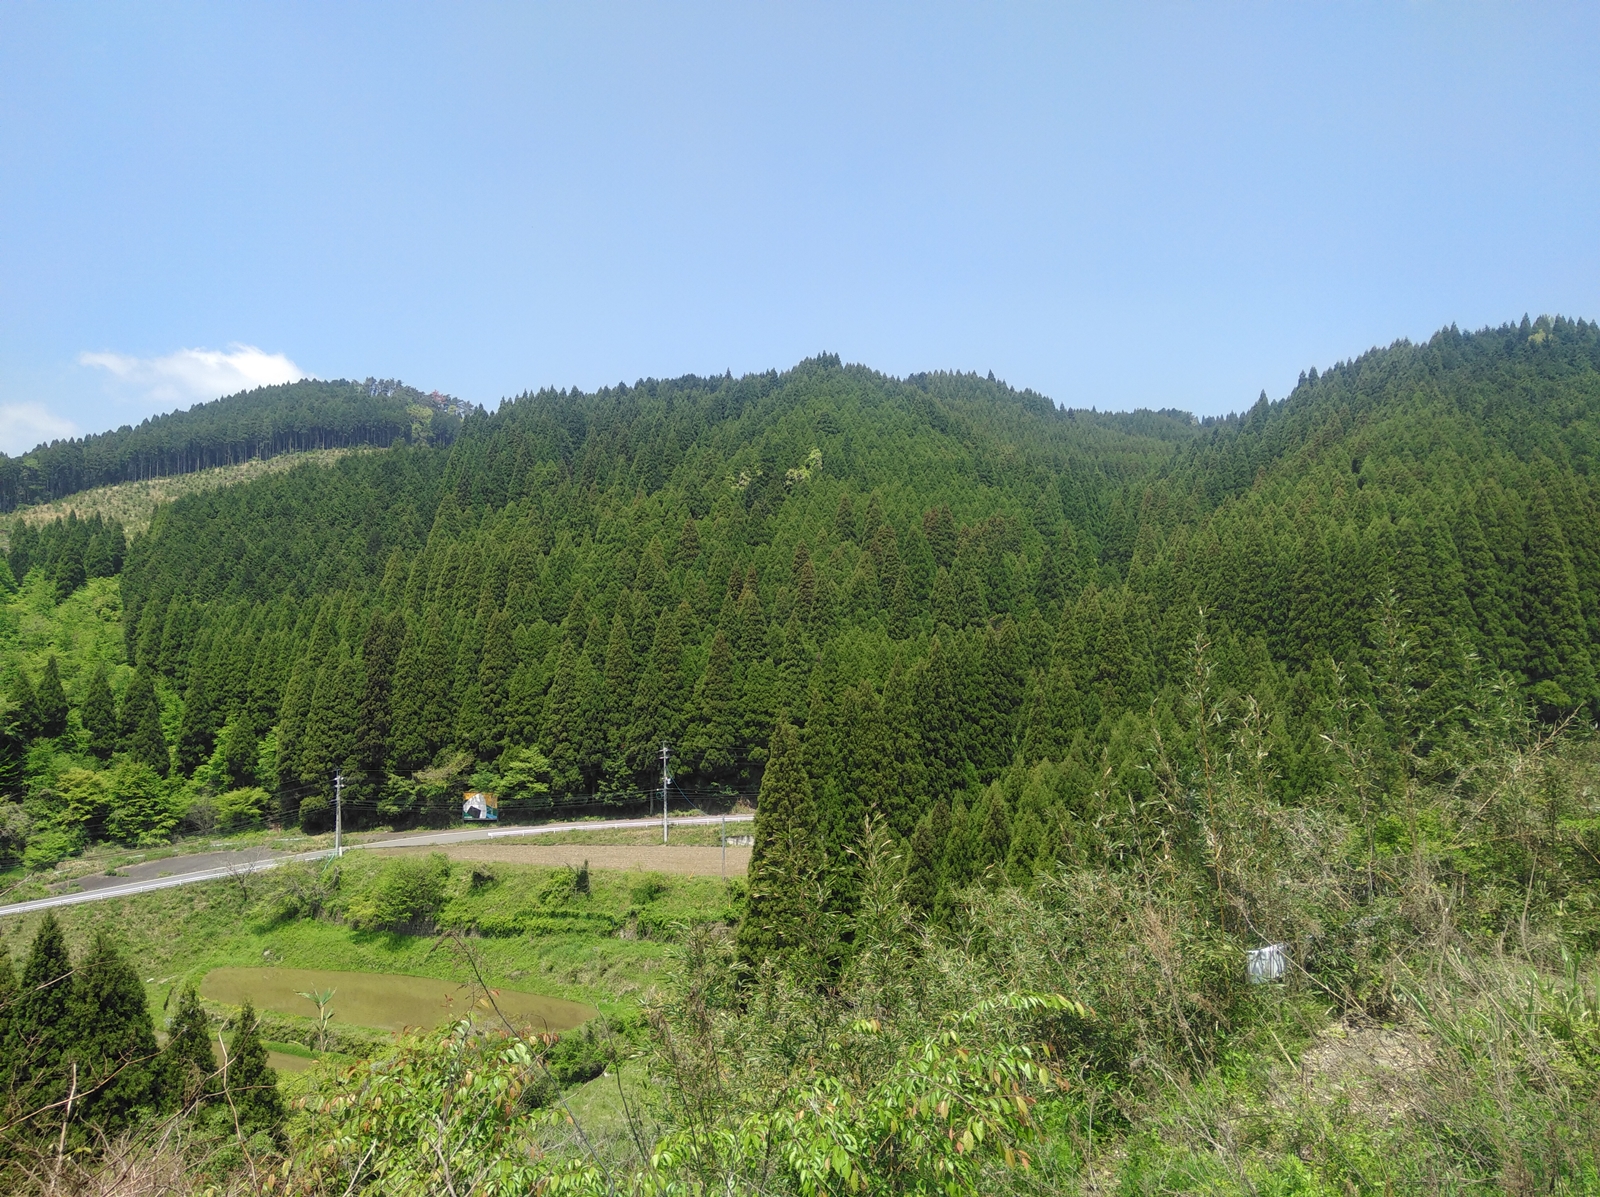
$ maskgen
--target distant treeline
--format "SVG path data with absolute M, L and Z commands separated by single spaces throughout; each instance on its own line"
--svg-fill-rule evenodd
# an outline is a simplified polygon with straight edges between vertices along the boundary
M 0 454 L 0 511 L 58 499 L 97 486 L 175 475 L 298 451 L 407 443 L 450 444 L 459 426 L 462 406 L 449 397 L 421 392 L 392 380 L 369 379 L 364 382 L 307 380 L 240 393 L 101 434 L 51 442 L 16 458 Z

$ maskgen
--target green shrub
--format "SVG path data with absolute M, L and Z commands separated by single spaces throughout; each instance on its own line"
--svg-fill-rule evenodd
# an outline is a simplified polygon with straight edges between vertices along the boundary
M 301 803 L 299 809 L 299 818 L 301 829 L 309 834 L 315 834 L 330 830 L 333 820 L 333 811 L 332 804 L 324 794 L 313 794 L 306 797 Z
M 32 822 L 22 806 L 14 803 L 0 804 L 0 866 L 23 859 L 32 829 Z
M 137 846 L 150 846 L 168 842 L 179 820 L 178 808 L 167 782 L 148 764 L 125 759 L 114 767 L 108 778 L 111 794 L 111 808 L 106 820 L 106 831 L 112 839 Z
M 334 904 L 340 887 L 340 868 L 336 865 L 295 861 L 268 872 L 257 884 L 259 895 L 250 910 L 251 920 L 262 926 L 269 927 L 303 918 L 315 918 L 330 910 Z
M 657 873 L 648 873 L 631 887 L 630 896 L 634 905 L 642 907 L 655 901 L 667 892 L 668 884 L 665 877 Z
M 36 830 L 29 840 L 23 853 L 23 864 L 30 870 L 48 869 L 65 858 L 78 854 L 87 844 L 81 829 L 55 826 Z
M 233 831 L 262 826 L 270 803 L 270 797 L 266 790 L 259 787 L 244 787 L 218 795 L 214 800 L 217 828 L 223 831 Z
M 362 930 L 417 931 L 432 930 L 445 903 L 451 865 L 445 854 L 436 852 L 423 856 L 398 856 L 384 861 L 377 875 L 348 905 L 346 916 L 352 925 Z
M 584 1083 L 604 1073 L 615 1060 L 615 1052 L 602 1036 L 596 1033 L 595 1025 L 592 1021 L 579 1030 L 562 1035 L 551 1050 L 547 1064 L 557 1082 L 564 1087 Z

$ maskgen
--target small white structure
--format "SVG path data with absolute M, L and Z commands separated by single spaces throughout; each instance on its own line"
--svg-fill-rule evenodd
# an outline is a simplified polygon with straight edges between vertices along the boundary
M 1278 943 L 1247 951 L 1247 971 L 1250 982 L 1256 984 L 1282 980 L 1286 974 L 1289 962 L 1289 949 L 1287 944 Z

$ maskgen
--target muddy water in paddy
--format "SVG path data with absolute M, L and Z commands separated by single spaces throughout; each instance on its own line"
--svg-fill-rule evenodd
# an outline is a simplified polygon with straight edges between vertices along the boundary
M 392 1030 L 414 1027 L 430 1028 L 459 1019 L 472 1010 L 472 993 L 450 981 L 406 975 L 279 968 L 218 968 L 207 974 L 199 992 L 207 999 L 238 1006 L 247 996 L 259 1010 L 315 1018 L 316 1004 L 299 994 L 334 990 L 329 1006 L 332 1022 Z M 500 1010 L 515 1026 L 558 1031 L 572 1029 L 596 1015 L 595 1008 L 581 1003 L 500 988 L 494 998 Z M 493 1014 L 479 1008 L 479 1016 Z

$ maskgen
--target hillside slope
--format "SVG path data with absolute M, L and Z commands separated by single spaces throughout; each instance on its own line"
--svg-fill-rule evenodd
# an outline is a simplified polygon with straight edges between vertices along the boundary
M 188 775 L 235 735 L 273 743 L 271 776 L 288 819 L 342 767 L 367 818 L 415 819 L 473 771 L 488 785 L 513 751 L 536 745 L 550 760 L 551 796 L 640 796 L 667 741 L 683 785 L 752 787 L 776 721 L 800 725 L 842 845 L 866 808 L 876 805 L 902 837 L 940 800 L 973 795 L 1015 762 L 1068 761 L 1072 779 L 1029 818 L 1033 841 L 1090 798 L 1104 769 L 1134 769 L 1119 753 L 1128 722 L 1178 701 L 1203 611 L 1218 685 L 1265 702 L 1286 795 L 1317 785 L 1329 766 L 1319 740 L 1338 684 L 1362 693 L 1378 661 L 1386 598 L 1426 701 L 1445 713 L 1469 679 L 1498 668 L 1549 717 L 1597 709 L 1593 647 L 1600 638 L 1600 500 L 1595 481 L 1600 335 L 1588 322 L 1545 321 L 1382 350 L 1305 380 L 1288 398 L 1225 421 L 1059 411 L 1043 398 L 973 376 L 923 375 L 900 381 L 821 357 L 783 374 L 651 382 L 589 394 L 544 391 L 468 417 L 448 455 L 404 446 L 178 500 L 130 548 L 122 581 L 127 658 L 163 700 L 173 767 Z M 88 679 L 63 675 L 75 701 Z
M 267 458 L 253 458 L 233 465 L 217 466 L 193 472 L 90 488 L 59 499 L 18 509 L 14 515 L 29 527 L 40 527 L 75 515 L 80 521 L 95 517 L 120 523 L 128 536 L 145 533 L 157 508 L 184 495 L 231 486 L 309 463 L 327 464 L 357 449 L 305 450 Z M 0 525 L 0 552 L 9 551 L 14 522 Z
M 94 840 L 143 847 L 277 820 L 325 830 L 331 774 L 343 773 L 346 824 L 455 821 L 464 786 L 497 790 L 507 819 L 569 804 L 639 803 L 669 742 L 676 801 L 760 788 L 748 877 L 716 890 L 716 909 L 661 908 L 662 880 L 568 870 L 526 886 L 490 867 L 404 856 L 362 869 L 290 870 L 192 897 L 287 967 L 355 965 L 435 974 L 465 965 L 426 929 L 462 927 L 474 962 L 537 951 L 539 984 L 593 982 L 597 1002 L 624 996 L 616 960 L 666 957 L 641 1020 L 584 1039 L 650 1082 L 653 1128 L 589 1121 L 581 1154 L 568 1131 L 492 1140 L 481 1158 L 577 1193 L 667 1185 L 802 1193 L 815 1178 L 966 1193 L 1591 1192 L 1600 1155 L 1600 790 L 1595 737 L 1600 331 L 1586 322 L 1542 321 L 1394 346 L 1307 376 L 1289 397 L 1226 420 L 1071 412 L 973 375 L 886 376 L 819 357 L 782 374 L 650 382 L 589 394 L 543 391 L 468 418 L 450 449 L 400 444 L 176 499 L 135 539 L 98 514 L 29 528 L 0 567 L 0 859 L 44 866 Z M 403 1171 L 427 1188 L 447 1141 L 474 1143 L 486 1103 L 448 1103 L 464 1075 L 524 1083 L 500 1040 L 460 1027 L 439 1040 L 395 1042 L 380 1065 L 307 1074 L 283 1172 L 306 1191 L 347 1192 Z M 161 899 L 132 935 L 172 956 L 201 924 L 147 921 Z M 628 915 L 597 950 L 595 905 L 627 891 Z M 119 931 L 109 901 L 75 921 Z M 22 972 L 48 978 L 50 936 Z
M 252 390 L 147 419 L 137 426 L 43 445 L 15 459 L 0 453 L 0 512 L 56 500 L 94 487 L 173 476 L 296 452 L 367 446 L 387 447 L 396 442 L 448 445 L 452 440 L 466 406 L 436 392 L 428 395 L 395 381 L 367 379 L 364 383 L 309 380 Z

